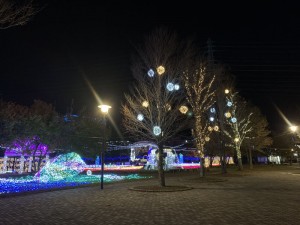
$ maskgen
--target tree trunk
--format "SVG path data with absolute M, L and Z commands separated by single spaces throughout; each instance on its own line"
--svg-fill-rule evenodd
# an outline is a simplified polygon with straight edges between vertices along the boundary
M 205 160 L 204 157 L 200 157 L 200 177 L 205 177 L 205 168 L 204 164 Z
M 252 156 L 252 151 L 250 147 L 249 150 L 249 165 L 250 169 L 253 169 Z
M 164 165 L 163 150 L 163 145 L 161 144 L 158 145 L 159 149 L 159 154 L 158 167 L 159 183 L 161 187 L 165 187 L 166 186 L 165 183 Z
M 226 155 L 224 146 L 222 138 L 222 136 L 220 133 L 220 140 L 221 138 L 220 143 L 221 152 L 220 156 L 222 153 L 222 156 L 220 158 L 221 164 L 222 174 L 226 174 L 227 173 L 226 160 Z
M 243 169 L 242 159 L 241 154 L 240 148 L 237 146 L 236 149 L 237 158 L 238 162 L 238 170 L 242 171 Z

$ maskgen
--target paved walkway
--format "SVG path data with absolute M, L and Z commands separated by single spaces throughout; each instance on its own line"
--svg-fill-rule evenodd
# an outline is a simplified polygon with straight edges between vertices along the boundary
M 166 179 L 167 185 L 184 185 L 193 187 L 193 190 L 174 192 L 141 192 L 129 190 L 133 186 L 157 184 L 157 179 L 106 184 L 103 191 L 98 187 L 87 187 L 4 198 L 0 198 L 0 224 L 6 225 L 15 224 L 23 225 L 30 224 L 57 224 L 61 225 L 70 224 L 140 225 L 160 225 L 164 224 L 177 225 L 193 224 L 210 225 L 237 224 L 262 225 L 266 224 L 279 225 L 300 225 L 300 168 L 266 171 L 259 171 L 248 173 L 242 176 L 235 173 L 222 178 L 212 174 L 212 179 L 207 181 L 200 179 L 196 173 L 184 172 L 173 174 L 168 174 Z

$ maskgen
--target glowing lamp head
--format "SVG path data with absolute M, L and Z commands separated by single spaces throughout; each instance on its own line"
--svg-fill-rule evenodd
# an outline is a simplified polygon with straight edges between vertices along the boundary
M 229 94 L 229 89 L 225 89 L 224 93 L 225 91 L 225 94 Z
M 108 105 L 99 105 L 98 108 L 100 108 L 101 112 L 105 114 L 107 114 L 108 113 L 110 108 L 112 107 Z
M 157 66 L 157 72 L 159 75 L 163 75 L 161 74 L 165 73 L 165 68 L 163 66 L 159 66 L 158 68 Z
M 297 126 L 291 126 L 290 129 L 292 132 L 296 132 L 298 128 Z

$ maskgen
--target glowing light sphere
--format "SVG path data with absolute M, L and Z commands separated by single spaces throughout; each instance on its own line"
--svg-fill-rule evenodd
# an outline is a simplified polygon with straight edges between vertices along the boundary
M 208 126 L 208 130 L 211 131 L 214 129 L 210 126 Z
M 227 104 L 228 107 L 230 107 L 234 104 L 230 101 L 228 101 Z
M 210 108 L 210 112 L 213 113 L 217 112 L 216 111 L 215 108 Z
M 217 131 L 219 130 L 219 128 L 216 124 L 216 126 L 214 126 L 214 130 Z
M 232 119 L 231 117 L 231 122 L 234 123 L 238 122 L 237 121 L 237 120 L 234 116 Z
M 147 101 L 143 101 L 142 104 L 143 107 L 147 108 L 149 106 L 149 102 Z
M 174 89 L 174 84 L 172 83 L 168 83 L 167 86 L 167 90 L 169 91 L 173 91 Z
M 149 77 L 153 77 L 155 73 L 151 68 L 147 73 Z
M 161 74 L 165 73 L 165 68 L 163 66 L 159 66 L 158 68 L 157 66 L 157 72 L 159 75 L 163 75 Z
M 186 106 L 181 106 L 179 109 L 179 110 L 182 114 L 186 114 L 188 111 L 188 107 Z
M 226 118 L 230 118 L 231 117 L 231 113 L 230 112 L 226 112 L 225 115 Z
M 209 119 L 212 123 L 214 121 L 214 117 L 210 117 Z
M 180 89 L 180 85 L 179 84 L 175 84 L 174 87 L 175 90 L 179 90 Z
M 111 107 L 112 106 L 106 105 L 99 105 L 98 108 L 100 108 L 101 112 L 105 114 L 107 114 L 109 110 Z
M 157 136 L 161 134 L 161 128 L 159 126 L 154 126 L 153 129 L 154 136 L 155 135 Z
M 294 132 L 299 128 L 296 126 L 290 126 L 290 130 L 293 132 Z
M 205 141 L 208 142 L 210 141 L 210 138 L 209 137 L 205 137 Z
M 228 94 L 229 93 L 229 89 L 225 89 L 225 94 Z
M 144 120 L 144 116 L 141 114 L 139 114 L 138 113 L 137 118 L 139 121 L 143 121 Z
M 237 136 L 234 140 L 234 142 L 237 142 L 235 143 L 239 142 L 239 138 Z

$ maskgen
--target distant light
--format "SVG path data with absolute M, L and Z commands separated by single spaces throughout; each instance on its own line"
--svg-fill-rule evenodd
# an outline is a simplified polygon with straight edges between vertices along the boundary
M 106 105 L 99 105 L 98 108 L 100 108 L 101 112 L 102 112 L 106 114 L 107 114 L 109 110 L 111 107 L 112 106 Z
M 143 121 L 144 120 L 144 116 L 142 114 L 138 114 L 137 118 L 139 121 Z
M 214 121 L 214 117 L 210 117 L 209 119 L 212 123 Z
M 227 89 L 225 89 L 225 94 L 228 94 L 229 92 L 229 90 Z
M 234 123 L 238 122 L 237 121 L 237 120 L 234 116 L 232 119 L 231 117 L 231 122 Z
M 215 108 L 210 108 L 210 112 L 213 113 L 217 112 L 216 111 Z
M 298 127 L 296 126 L 290 126 L 290 130 L 293 132 L 297 131 Z
M 231 107 L 233 105 L 231 101 L 228 101 L 227 104 L 228 107 Z
M 173 91 L 174 89 L 174 84 L 172 83 L 168 83 L 167 86 L 167 90 L 169 91 Z
M 175 84 L 174 87 L 175 90 L 179 90 L 180 89 L 180 85 L 179 84 Z
M 149 102 L 147 101 L 143 101 L 142 104 L 143 107 L 147 108 L 149 106 Z
M 154 126 L 153 129 L 154 136 L 155 135 L 157 136 L 161 134 L 161 128 L 159 126 Z
M 161 75 L 165 72 L 165 68 L 163 66 L 159 66 L 158 68 L 157 66 L 157 72 L 160 76 Z
M 147 74 L 148 74 L 149 77 L 153 77 L 155 73 L 152 69 L 150 69 Z

